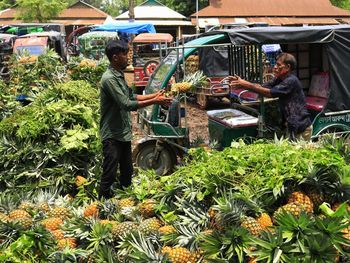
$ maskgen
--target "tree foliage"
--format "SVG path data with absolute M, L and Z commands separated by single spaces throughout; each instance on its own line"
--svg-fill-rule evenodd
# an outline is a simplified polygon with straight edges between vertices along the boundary
M 333 5 L 340 8 L 348 10 L 350 10 L 350 0 L 331 0 L 332 5 Z
M 21 19 L 26 22 L 31 22 L 35 21 L 42 22 L 47 22 L 51 19 L 58 16 L 59 13 L 65 9 L 68 5 L 67 1 L 63 0 L 17 0 L 16 2 L 18 6 L 17 7 L 16 19 Z

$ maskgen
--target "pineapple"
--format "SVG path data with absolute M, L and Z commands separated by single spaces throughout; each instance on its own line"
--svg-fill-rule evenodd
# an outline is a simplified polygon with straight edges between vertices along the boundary
M 48 218 L 43 220 L 41 223 L 46 229 L 53 231 L 59 229 L 60 225 L 64 224 L 63 223 L 63 220 L 61 218 L 57 217 L 51 217 L 53 218 Z
M 33 222 L 32 218 L 24 217 L 22 218 L 18 218 L 11 220 L 14 222 L 18 223 L 23 229 L 27 230 L 31 228 L 33 224 Z
M 129 221 L 125 221 L 125 222 L 120 223 L 114 226 L 113 226 L 112 230 L 112 234 L 114 238 L 114 239 L 118 240 L 121 236 L 124 236 L 132 231 L 137 229 L 137 224 L 133 222 Z
M 99 210 L 98 209 L 98 205 L 97 203 L 93 203 L 93 204 L 87 206 L 84 211 L 84 217 L 97 217 L 98 215 Z
M 69 216 L 69 212 L 68 208 L 64 207 L 55 207 L 49 211 L 49 217 L 52 217 L 64 219 L 68 217 Z
M 117 225 L 119 224 L 119 222 L 105 219 L 106 220 L 101 220 L 98 222 L 102 225 L 111 225 L 112 227 L 112 228 Z
M 140 223 L 139 227 L 139 231 L 144 234 L 147 235 L 148 235 L 155 232 L 162 226 L 162 222 L 158 219 L 153 217 L 153 218 L 146 219 Z
M 138 208 L 141 214 L 144 218 L 149 218 L 154 216 L 155 215 L 155 211 L 154 210 L 157 204 L 155 200 L 151 199 L 147 199 L 138 205 Z
M 163 225 L 165 226 L 161 226 L 158 230 L 159 233 L 165 235 L 169 234 L 176 233 L 176 230 L 174 226 L 170 225 Z
M 18 209 L 22 210 L 29 211 L 34 208 L 34 204 L 32 202 L 26 201 L 22 201 L 18 207 Z
M 58 248 L 62 250 L 67 247 L 71 248 L 72 249 L 77 247 L 76 238 L 72 237 L 68 237 L 70 238 L 65 238 L 58 240 Z
M 241 223 L 241 226 L 249 231 L 252 235 L 257 236 L 258 236 L 263 229 L 261 225 L 257 222 L 257 220 L 252 217 L 246 216 L 244 216 Z
M 119 208 L 131 207 L 135 206 L 135 201 L 131 198 L 126 198 L 119 200 L 118 203 Z
M 65 238 L 64 232 L 62 230 L 58 229 L 57 230 L 51 231 L 51 233 L 55 239 L 56 240 L 60 240 Z
M 6 222 L 10 220 L 10 217 L 8 216 L 4 213 L 0 213 L 0 222 Z
M 75 180 L 75 183 L 77 187 L 79 187 L 87 183 L 88 182 L 86 178 L 82 176 L 77 176 Z
M 263 213 L 256 219 L 257 221 L 263 229 L 267 229 L 267 228 L 272 226 L 273 225 L 271 217 L 266 213 Z
M 31 218 L 30 214 L 27 211 L 19 209 L 16 209 L 12 211 L 9 214 L 9 218 L 12 220 L 23 218 Z
M 274 217 L 281 212 L 284 211 L 288 212 L 295 216 L 299 216 L 302 212 L 304 210 L 302 206 L 298 203 L 289 203 L 277 209 L 277 211 L 275 211 Z
M 311 213 L 313 213 L 313 204 L 310 199 L 307 195 L 301 192 L 293 192 L 289 198 L 288 201 L 288 203 L 298 203 L 304 208 L 306 212 Z
M 192 254 L 188 249 L 181 247 L 168 247 L 166 246 L 162 248 L 162 254 L 168 254 L 168 259 L 169 257 L 170 262 L 175 263 L 195 263 L 198 261 L 194 261 L 194 258 Z
M 202 71 L 196 71 L 195 73 L 187 75 L 183 80 L 183 81 L 178 83 L 174 83 L 171 87 L 171 92 L 174 93 L 185 93 L 190 91 L 198 87 L 205 85 L 207 82 L 207 78 L 203 73 Z

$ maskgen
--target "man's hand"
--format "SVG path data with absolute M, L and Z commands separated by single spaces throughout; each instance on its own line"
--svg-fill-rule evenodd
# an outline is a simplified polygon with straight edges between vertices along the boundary
M 230 86 L 234 88 L 244 88 L 248 89 L 248 87 L 249 87 L 251 83 L 245 80 L 244 80 L 238 76 L 236 75 L 230 79 Z
M 157 95 L 154 99 L 155 99 L 155 103 L 158 104 L 163 105 L 165 106 L 170 105 L 173 99 L 172 97 L 167 97 L 163 95 L 164 93 L 164 89 L 163 92 L 159 92 L 158 90 Z

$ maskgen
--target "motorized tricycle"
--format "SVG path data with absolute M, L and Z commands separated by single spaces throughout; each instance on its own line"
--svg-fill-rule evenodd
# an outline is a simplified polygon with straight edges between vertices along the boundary
M 150 77 L 158 65 L 161 60 L 166 56 L 167 52 L 167 48 L 172 45 L 173 39 L 172 35 L 165 33 L 141 33 L 133 38 L 133 57 L 134 79 L 133 83 L 138 94 L 142 94 L 143 91 Z
M 335 26 L 289 27 L 261 27 L 223 30 L 202 34 L 197 38 L 171 51 L 163 60 L 153 74 L 145 89 L 146 93 L 151 93 L 161 89 L 168 89 L 171 78 L 180 70 L 180 78 L 186 75 L 184 63 L 189 56 L 197 52 L 200 48 L 225 47 L 228 53 L 226 63 L 229 65 L 227 75 L 236 75 L 253 82 L 262 83 L 270 74 L 266 67 L 265 58 L 262 46 L 266 44 L 280 45 L 282 51 L 291 53 L 296 57 L 298 64 L 295 72 L 303 84 L 305 89 L 307 107 L 310 112 L 313 124 L 312 140 L 316 140 L 325 133 L 346 134 L 350 132 L 350 91 L 348 87 L 350 80 L 349 68 L 350 54 L 349 50 L 350 42 L 350 25 L 337 25 Z M 274 99 L 265 98 L 255 93 L 228 87 L 231 100 L 231 109 L 208 111 L 210 141 L 218 141 L 220 148 L 230 146 L 232 141 L 241 138 L 272 138 L 278 131 L 280 117 L 278 113 L 278 107 L 272 106 L 278 102 Z M 135 161 L 138 166 L 145 169 L 155 169 L 160 175 L 169 172 L 177 162 L 179 156 L 188 150 L 188 127 L 183 122 L 179 121 L 176 126 L 169 122 L 170 116 L 175 113 L 158 105 L 139 110 L 139 122 L 146 136 L 139 143 L 134 152 Z M 183 109 L 175 112 L 180 120 Z

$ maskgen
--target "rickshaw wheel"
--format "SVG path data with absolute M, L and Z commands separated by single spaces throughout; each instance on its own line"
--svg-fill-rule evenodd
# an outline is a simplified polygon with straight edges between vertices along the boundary
M 158 65 L 159 64 L 158 62 L 154 60 L 151 60 L 147 62 L 144 66 L 144 71 L 146 76 L 149 77 L 150 77 Z
M 202 93 L 198 93 L 196 96 L 197 103 L 201 109 L 206 109 L 208 107 L 209 101 L 208 96 L 206 96 L 206 95 Z
M 146 143 L 138 149 L 138 152 L 135 160 L 136 166 L 142 169 L 146 170 L 151 169 L 155 170 L 158 175 L 164 175 L 172 171 L 174 167 L 175 163 L 176 156 L 173 155 L 175 154 L 164 145 L 158 153 L 158 157 L 155 161 L 155 154 L 156 142 L 152 141 L 151 143 Z

